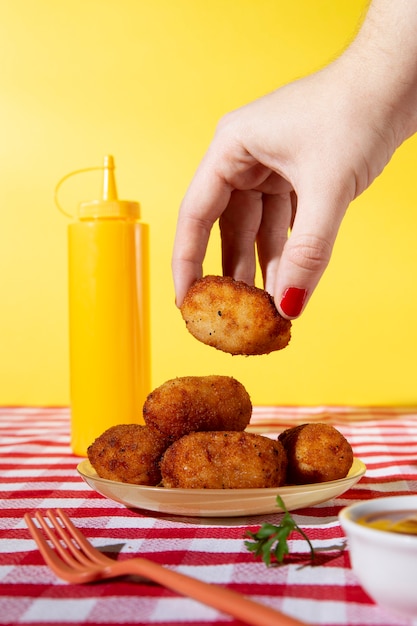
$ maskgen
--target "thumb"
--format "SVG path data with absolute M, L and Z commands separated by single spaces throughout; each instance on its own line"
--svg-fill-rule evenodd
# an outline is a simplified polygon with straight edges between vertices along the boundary
M 283 249 L 276 277 L 274 292 L 276 305 L 281 314 L 288 319 L 295 319 L 301 314 L 320 280 L 330 260 L 333 247 L 344 212 L 340 215 L 335 211 L 323 210 L 303 212 L 299 204 L 291 233 Z

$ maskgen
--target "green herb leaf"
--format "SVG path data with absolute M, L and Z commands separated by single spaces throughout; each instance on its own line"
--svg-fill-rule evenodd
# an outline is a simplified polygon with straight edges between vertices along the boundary
M 286 508 L 282 498 L 278 495 L 276 499 L 278 505 L 284 513 L 279 526 L 267 523 L 263 524 L 257 532 L 247 531 L 246 535 L 250 540 L 245 542 L 245 547 L 257 557 L 261 557 L 266 566 L 270 566 L 273 557 L 279 563 L 283 562 L 285 555 L 289 554 L 288 536 L 293 532 L 297 532 L 307 541 L 309 548 L 311 561 L 313 561 L 315 555 L 313 545 L 303 530 L 297 524 Z

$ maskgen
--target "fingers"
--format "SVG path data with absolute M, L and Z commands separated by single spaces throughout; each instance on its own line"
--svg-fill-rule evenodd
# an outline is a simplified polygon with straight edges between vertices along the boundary
M 193 282 L 202 276 L 202 263 L 205 253 L 212 225 L 211 220 L 205 220 L 186 214 L 180 215 L 178 219 L 177 228 L 172 259 L 172 270 L 177 306 L 181 306 L 186 293 Z
M 264 287 L 272 296 L 274 293 L 275 283 L 281 256 L 284 246 L 287 242 L 289 230 L 292 222 L 292 206 L 290 193 L 272 195 L 264 194 L 263 199 L 263 207 L 262 220 L 258 231 L 257 240 L 257 247 L 258 255 L 263 277 Z
M 222 248 L 223 274 L 250 284 L 254 283 L 256 267 L 255 252 L 255 243 L 262 216 L 263 198 L 261 192 L 255 190 L 247 191 L 241 191 L 235 190 L 231 195 L 228 206 L 221 216 L 219 222 L 221 234 Z
M 275 301 L 278 309 L 283 316 L 289 319 L 294 319 L 301 314 L 325 270 L 330 260 L 333 247 L 341 221 L 346 210 L 346 203 L 332 205 L 329 199 L 309 197 L 309 206 L 305 209 L 299 197 L 297 211 L 291 233 L 283 249 L 278 268 L 274 290 Z
M 172 270 L 177 306 L 181 306 L 186 293 L 192 283 L 202 275 L 202 265 L 212 227 L 228 204 L 231 193 L 231 188 L 225 181 L 216 175 L 213 168 L 206 168 L 203 161 L 192 182 L 181 205 L 177 223 L 177 227 L 172 256 Z
M 253 284 L 255 273 L 255 243 L 262 214 L 262 192 L 276 193 L 290 188 L 289 183 L 258 162 L 241 146 L 236 146 L 236 152 L 230 154 L 226 143 L 214 140 L 193 179 L 181 205 L 178 219 L 172 259 L 172 267 L 177 307 L 181 305 L 187 291 L 191 284 L 202 275 L 202 264 L 211 230 L 215 221 L 221 217 L 223 272 L 235 278 Z

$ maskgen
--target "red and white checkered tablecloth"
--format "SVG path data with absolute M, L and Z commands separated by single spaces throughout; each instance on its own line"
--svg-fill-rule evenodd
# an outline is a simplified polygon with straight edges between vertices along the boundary
M 72 454 L 69 445 L 69 411 L 65 408 L 0 408 L 0 624 L 49 625 L 100 624 L 178 626 L 202 626 L 209 624 L 237 626 L 238 622 L 210 608 L 151 583 L 127 578 L 86 585 L 70 585 L 58 579 L 44 563 L 22 519 L 25 512 L 62 507 L 94 545 L 121 552 L 121 558 L 143 555 L 167 567 L 206 581 L 229 587 L 308 623 L 330 626 L 409 626 L 411 622 L 392 615 L 375 605 L 360 587 L 350 567 L 348 550 L 338 550 L 344 538 L 336 517 L 340 508 L 355 501 L 384 495 L 417 493 L 417 409 L 356 409 L 331 407 L 303 408 L 255 407 L 251 427 L 271 434 L 297 422 L 320 421 L 332 422 L 351 442 L 355 455 L 367 464 L 367 474 L 349 491 L 334 500 L 294 512 L 295 519 L 308 534 L 316 548 L 334 546 L 334 550 L 319 553 L 317 565 L 309 565 L 305 542 L 291 539 L 291 554 L 283 566 L 268 568 L 252 556 L 243 545 L 246 529 L 254 530 L 265 521 L 278 523 L 280 514 L 240 518 L 188 518 L 128 509 L 99 495 L 86 485 L 75 470 L 80 460 Z

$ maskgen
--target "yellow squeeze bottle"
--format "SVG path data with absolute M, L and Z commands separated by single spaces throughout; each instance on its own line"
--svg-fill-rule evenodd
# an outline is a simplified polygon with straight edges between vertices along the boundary
M 104 162 L 103 196 L 101 200 L 79 204 L 78 219 L 68 226 L 69 279 L 70 381 L 71 409 L 71 444 L 74 454 L 86 456 L 88 446 L 109 427 L 123 423 L 143 423 L 142 408 L 150 387 L 149 245 L 149 225 L 140 222 L 140 205 L 136 202 L 118 200 L 115 181 L 113 156 L 106 156 Z

